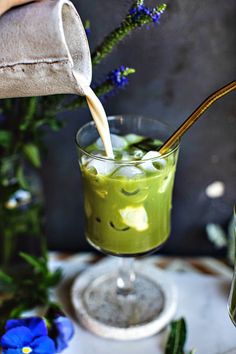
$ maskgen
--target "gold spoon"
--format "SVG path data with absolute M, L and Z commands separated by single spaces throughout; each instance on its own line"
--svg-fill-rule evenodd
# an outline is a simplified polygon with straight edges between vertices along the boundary
M 235 80 L 230 83 L 219 89 L 212 94 L 204 101 L 202 103 L 184 122 L 172 135 L 162 146 L 159 151 L 162 154 L 166 153 L 183 135 L 200 117 L 215 101 L 227 94 L 235 89 L 236 89 L 236 80 Z

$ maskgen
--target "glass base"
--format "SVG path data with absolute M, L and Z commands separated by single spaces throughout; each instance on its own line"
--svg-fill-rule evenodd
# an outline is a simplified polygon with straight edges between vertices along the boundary
M 83 326 L 92 332 L 103 337 L 122 340 L 130 340 L 144 338 L 154 334 L 163 329 L 171 320 L 175 313 L 177 302 L 177 294 L 174 286 L 166 280 L 166 275 L 164 271 L 160 271 L 155 267 L 137 261 L 135 267 L 136 277 L 134 289 L 134 294 L 126 296 L 116 294 L 116 285 L 118 266 L 113 260 L 106 260 L 86 271 L 76 279 L 72 292 L 72 299 L 78 319 Z

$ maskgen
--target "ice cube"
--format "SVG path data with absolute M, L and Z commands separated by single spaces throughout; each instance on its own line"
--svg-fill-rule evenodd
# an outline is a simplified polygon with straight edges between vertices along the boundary
M 141 160 L 144 155 L 144 152 L 140 149 L 135 149 L 132 151 L 132 155 L 135 160 Z
M 149 151 L 149 152 L 145 154 L 142 158 L 142 160 L 148 160 L 150 161 L 144 162 L 139 166 L 142 168 L 146 171 L 155 172 L 162 169 L 166 166 L 166 160 L 162 158 L 160 153 L 156 151 Z M 153 159 L 151 161 L 148 159 Z
M 124 161 L 131 161 L 132 160 L 132 156 L 130 155 L 128 151 L 123 151 L 122 154 L 121 160 Z
M 105 176 L 110 174 L 115 171 L 115 165 L 113 161 L 106 161 L 105 159 L 101 160 L 91 159 L 89 163 L 87 164 L 86 169 L 92 173 L 95 174 L 99 174 Z
M 134 151 L 133 148 L 130 152 L 130 150 L 118 151 L 114 151 L 115 160 L 125 161 L 140 160 L 143 155 L 142 151 L 140 150 L 135 149 Z
M 135 207 L 129 206 L 127 207 L 119 210 L 119 212 L 122 218 L 122 221 L 128 226 L 133 228 L 138 231 L 143 231 L 147 229 L 149 225 L 148 224 L 148 218 L 147 213 L 144 207 L 143 206 Z
M 129 179 L 137 178 L 141 177 L 145 175 L 143 171 L 140 169 L 134 166 L 122 166 L 113 173 L 112 177 L 125 177 Z
M 92 157 L 88 155 L 84 154 L 85 155 L 82 155 L 81 159 L 82 165 L 86 166 L 88 163 L 89 162 L 92 160 Z M 95 150 L 97 151 L 92 151 L 91 154 L 95 156 L 102 157 L 104 157 L 104 151 L 99 150 L 101 151 L 99 151 Z
M 151 151 L 147 152 L 143 157 L 142 160 L 152 159 L 160 157 L 162 155 L 157 151 Z
M 124 137 L 129 144 L 134 144 L 139 142 L 145 139 L 141 136 L 134 134 L 128 134 L 124 136 Z
M 110 135 L 111 139 L 112 147 L 114 150 L 125 150 L 128 145 L 127 141 L 124 138 L 114 134 L 112 134 Z M 104 149 L 104 145 L 101 139 L 102 138 L 98 138 L 96 142 L 96 145 L 98 149 Z

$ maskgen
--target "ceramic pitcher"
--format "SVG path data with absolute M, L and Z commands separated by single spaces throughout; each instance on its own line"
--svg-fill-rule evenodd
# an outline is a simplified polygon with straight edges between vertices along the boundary
M 68 0 L 45 0 L 38 2 L 34 2 L 11 10 L 0 17 L 0 98 L 36 96 L 69 93 L 75 93 L 83 95 L 83 90 L 81 86 L 90 85 L 92 73 L 91 57 L 86 35 L 82 22 L 73 4 Z

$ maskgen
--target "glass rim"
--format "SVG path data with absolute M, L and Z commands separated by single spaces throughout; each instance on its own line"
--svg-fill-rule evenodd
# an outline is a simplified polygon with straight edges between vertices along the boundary
M 169 151 L 159 156 L 143 160 L 130 160 L 126 161 L 118 160 L 118 161 L 113 158 L 109 158 L 105 156 L 98 156 L 93 154 L 86 151 L 84 147 L 82 147 L 78 141 L 78 138 L 82 131 L 84 129 L 89 126 L 92 126 L 96 128 L 96 123 L 92 120 L 83 125 L 79 128 L 76 134 L 75 140 L 77 146 L 83 154 L 93 159 L 94 159 L 106 162 L 115 162 L 116 164 L 123 165 L 131 165 L 139 163 L 143 163 L 149 161 L 155 161 L 158 159 L 164 159 L 169 156 L 171 155 L 179 149 L 180 143 L 180 138 Z M 170 127 L 169 125 L 158 120 L 140 115 L 125 114 L 123 115 L 117 115 L 109 116 L 107 117 L 108 121 L 116 120 L 120 117 L 123 117 L 122 118 L 127 116 L 135 118 L 140 117 L 145 119 L 146 120 L 154 121 L 160 123 L 167 128 L 171 128 Z

